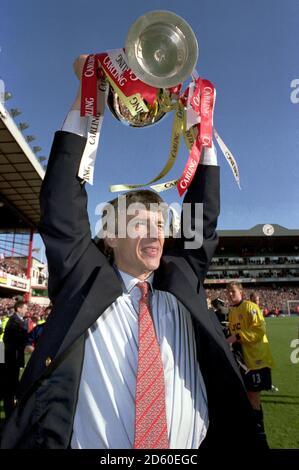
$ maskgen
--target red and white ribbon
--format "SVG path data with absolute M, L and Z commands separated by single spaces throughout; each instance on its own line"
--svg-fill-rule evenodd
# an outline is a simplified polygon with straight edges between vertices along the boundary
M 98 68 L 96 54 L 90 54 L 87 58 L 84 64 L 82 75 L 81 88 L 81 116 L 89 116 L 93 117 L 97 115 L 97 70 Z
M 100 80 L 96 89 L 96 99 L 93 100 L 94 108 L 88 116 L 87 133 L 87 139 L 84 151 L 81 160 L 79 168 L 78 175 L 81 179 L 92 185 L 93 183 L 94 170 L 98 146 L 100 137 L 108 91 L 108 84 L 104 79 Z M 81 100 L 81 105 L 87 101 Z M 94 117 L 93 113 L 97 113 Z M 81 111 L 82 113 L 82 106 Z
M 190 100 L 192 108 L 197 115 L 200 116 L 200 123 L 197 124 L 197 131 L 198 131 L 196 139 L 193 145 L 186 165 L 182 175 L 178 181 L 177 186 L 179 194 L 181 197 L 192 182 L 194 176 L 201 158 L 202 148 L 206 146 L 211 148 L 212 144 L 213 122 L 213 114 L 214 110 L 216 93 L 213 84 L 207 80 L 198 78 L 195 83 L 194 92 Z

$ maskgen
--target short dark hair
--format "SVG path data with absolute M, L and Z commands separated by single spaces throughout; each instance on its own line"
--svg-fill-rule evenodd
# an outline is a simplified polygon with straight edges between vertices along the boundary
M 243 291 L 243 287 L 241 283 L 236 281 L 231 281 L 233 282 L 228 283 L 226 287 L 228 289 L 233 288 L 231 287 L 235 287 L 239 288 L 239 290 Z
M 254 292 L 251 292 L 250 295 L 250 300 L 256 299 L 258 297 L 259 298 L 260 297 L 258 293 Z
M 27 305 L 27 302 L 20 300 L 18 300 L 14 305 L 14 309 L 16 313 L 18 309 L 18 308 L 22 308 L 25 305 Z
M 159 208 L 165 207 L 167 205 L 163 199 L 155 192 L 150 190 L 133 190 L 120 195 L 107 203 L 103 210 L 103 216 L 109 213 L 109 209 L 114 208 L 115 220 L 115 226 L 117 226 L 118 220 L 118 213 L 119 203 L 124 200 L 126 209 L 127 210 L 131 204 L 142 204 L 147 210 L 151 210 L 154 204 Z M 107 228 L 107 224 L 104 224 L 99 234 L 97 234 L 94 241 L 100 250 L 112 261 L 113 259 L 113 252 L 112 248 L 108 246 L 104 239 L 101 235 Z
M 150 190 L 133 190 L 135 191 L 130 191 L 122 195 L 120 195 L 107 203 L 106 208 L 104 207 L 103 211 L 108 211 L 109 206 L 113 206 L 115 210 L 116 224 L 118 219 L 118 208 L 120 202 L 124 201 L 126 205 L 126 210 L 133 204 L 140 204 L 144 205 L 147 210 L 151 209 L 153 204 L 159 205 L 166 204 L 164 200 L 155 192 Z
M 216 307 L 216 309 L 225 305 L 224 299 L 223 301 L 221 298 L 217 297 L 218 298 L 214 298 L 211 302 L 211 304 L 215 309 Z

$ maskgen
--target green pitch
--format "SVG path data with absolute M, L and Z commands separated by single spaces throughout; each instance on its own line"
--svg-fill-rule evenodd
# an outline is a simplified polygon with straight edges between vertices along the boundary
M 299 344 L 297 344 L 297 354 L 293 353 L 296 357 L 297 363 L 295 364 L 291 362 L 291 354 L 295 348 L 290 346 L 291 341 L 298 338 L 299 317 L 279 317 L 266 319 L 267 327 L 267 333 L 275 363 L 275 367 L 272 371 L 272 383 L 279 389 L 278 392 L 262 392 L 262 403 L 264 414 L 265 428 L 270 448 L 284 449 L 291 448 L 289 449 L 299 448 Z

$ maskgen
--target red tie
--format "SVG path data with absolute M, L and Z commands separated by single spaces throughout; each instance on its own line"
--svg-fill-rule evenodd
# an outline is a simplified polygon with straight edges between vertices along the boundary
M 149 286 L 148 282 L 140 282 L 137 285 L 141 291 L 141 297 L 139 303 L 139 328 L 138 351 L 138 364 L 136 386 L 136 400 L 135 433 L 134 448 L 153 449 L 169 449 L 169 444 L 167 434 L 167 428 L 165 398 L 165 389 L 163 368 L 159 346 L 150 312 L 148 291 L 149 293 Z

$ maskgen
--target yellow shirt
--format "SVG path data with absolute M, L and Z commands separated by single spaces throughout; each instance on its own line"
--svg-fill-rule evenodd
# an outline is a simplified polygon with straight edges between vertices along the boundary
M 1 323 L 2 333 L 0 335 L 0 340 L 2 343 L 3 339 L 5 328 L 8 322 L 9 318 L 8 316 L 3 316 L 1 319 Z
M 240 305 L 229 308 L 229 326 L 231 334 L 234 335 L 239 334 L 244 360 L 245 363 L 250 370 L 260 369 L 266 367 L 273 367 L 274 365 L 268 340 L 266 334 L 266 327 L 263 315 L 258 305 L 252 302 L 245 300 Z

